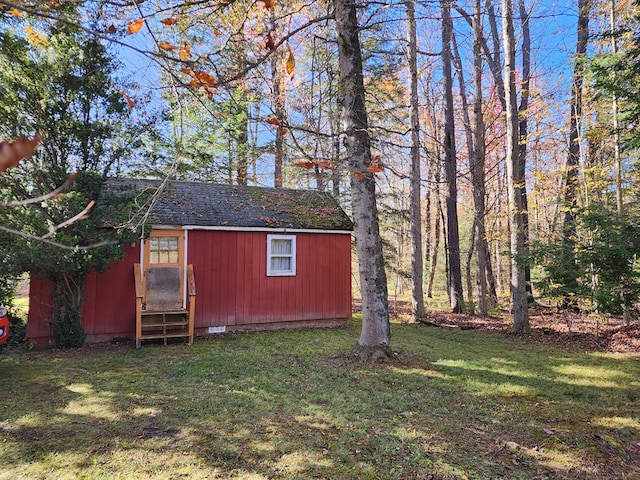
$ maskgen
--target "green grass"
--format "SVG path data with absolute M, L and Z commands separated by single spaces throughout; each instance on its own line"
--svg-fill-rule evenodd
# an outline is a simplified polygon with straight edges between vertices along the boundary
M 103 479 L 124 478 L 361 479 L 640 479 L 640 357 L 560 350 L 506 337 L 409 325 L 394 325 L 392 344 L 398 358 L 389 364 L 372 366 L 353 363 L 346 355 L 357 341 L 360 325 L 354 320 L 345 328 L 230 335 L 198 340 L 194 345 L 146 346 L 138 351 L 129 346 L 87 347 L 79 351 L 25 352 L 11 349 L 0 357 L 0 478 Z

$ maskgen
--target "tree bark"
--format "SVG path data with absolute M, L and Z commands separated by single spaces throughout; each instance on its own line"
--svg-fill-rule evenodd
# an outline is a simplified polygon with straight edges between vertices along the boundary
M 354 222 L 354 233 L 358 258 L 363 318 L 361 334 L 354 353 L 364 359 L 376 360 L 387 357 L 391 354 L 389 345 L 391 336 L 389 316 L 387 283 L 382 251 L 375 191 L 375 177 L 365 169 L 371 165 L 371 155 L 362 67 L 362 59 L 356 12 L 355 0 L 334 0 L 341 83 L 341 98 L 344 133 L 344 140 L 351 176 L 352 203 Z
M 285 126 L 283 125 L 285 118 L 285 105 L 284 82 L 282 67 L 282 58 L 278 50 L 272 54 L 270 62 L 272 85 L 272 100 L 274 115 L 278 122 L 276 129 L 274 143 L 274 187 L 279 188 L 283 187 L 284 139 L 283 134 Z M 271 25 L 271 33 L 275 34 L 276 28 L 276 21 L 274 9 L 271 9 L 270 19 Z
M 426 258 L 430 265 L 427 286 L 427 297 L 432 299 L 433 293 L 433 289 L 438 260 L 438 256 L 440 245 L 441 228 L 440 217 L 441 206 L 440 193 L 441 167 L 440 161 L 435 161 L 433 167 L 433 182 L 434 188 L 430 192 L 430 198 L 432 198 L 433 208 L 428 206 L 429 212 L 433 211 L 434 224 L 430 247 Z
M 487 291 L 487 269 L 491 267 L 490 254 L 486 238 L 485 215 L 486 208 L 485 199 L 485 127 L 483 114 L 482 75 L 482 56 L 481 45 L 483 34 L 482 30 L 481 1 L 475 0 L 473 21 L 474 41 L 473 45 L 474 61 L 474 88 L 475 92 L 474 105 L 474 131 L 475 129 L 473 155 L 471 159 L 471 172 L 473 188 L 474 208 L 474 222 L 476 246 L 477 285 L 478 293 L 478 313 L 484 316 L 488 314 Z
M 563 242 L 566 254 L 573 256 L 569 263 L 575 263 L 574 249 L 576 236 L 576 221 L 574 209 L 577 205 L 579 182 L 580 150 L 579 138 L 580 134 L 580 122 L 582 115 L 582 90 L 584 81 L 585 67 L 582 61 L 588 45 L 590 0 L 578 0 L 578 15 L 576 49 L 574 64 L 570 108 L 571 107 L 569 126 L 568 153 L 567 157 L 564 200 L 566 207 L 563 222 Z M 568 289 L 577 288 L 577 279 L 573 274 L 573 270 L 568 269 L 566 281 Z M 566 298 L 563 302 L 565 307 L 570 307 L 570 301 Z
M 463 293 L 460 254 L 457 206 L 457 165 L 455 141 L 455 129 L 453 91 L 453 81 L 451 67 L 451 46 L 453 26 L 450 13 L 451 5 L 451 0 L 443 0 L 441 4 L 442 18 L 442 47 L 443 79 L 445 87 L 445 125 L 444 136 L 445 172 L 447 187 L 446 207 L 447 213 L 448 256 L 449 276 L 449 291 L 452 313 L 461 313 L 463 309 Z
M 505 70 L 504 81 L 506 105 L 506 136 L 507 142 L 505 163 L 506 163 L 511 229 L 510 233 L 511 269 L 511 298 L 514 322 L 513 331 L 517 334 L 529 334 L 530 330 L 526 289 L 525 270 L 519 261 L 525 252 L 525 245 L 522 198 L 518 187 L 523 180 L 518 176 L 519 152 L 518 145 L 519 141 L 518 112 L 516 93 L 515 40 L 513 22 L 513 0 L 502 0 L 503 37 L 505 57 Z
M 521 197 L 522 207 L 524 243 L 525 255 L 529 252 L 529 224 L 528 203 L 526 183 L 526 174 L 527 149 L 528 135 L 528 107 L 530 95 L 531 61 L 531 46 L 529 22 L 529 15 L 524 4 L 524 0 L 518 0 L 520 20 L 521 20 L 522 42 L 521 60 L 522 70 L 521 75 L 520 104 L 518 109 L 519 127 L 519 145 L 518 178 L 522 180 L 518 185 L 519 193 Z M 533 302 L 534 300 L 531 284 L 531 273 L 528 261 L 524 266 L 526 287 L 528 302 Z
M 412 309 L 415 322 L 422 322 L 425 318 L 424 293 L 423 285 L 424 267 L 422 241 L 421 175 L 420 132 L 418 90 L 417 65 L 417 46 L 415 9 L 414 0 L 407 0 L 405 4 L 407 15 L 407 28 L 408 32 L 407 45 L 407 60 L 409 72 L 410 94 L 409 102 L 410 108 L 410 120 L 411 142 L 410 152 L 411 162 L 410 187 L 410 209 L 412 252 L 411 256 L 412 276 Z

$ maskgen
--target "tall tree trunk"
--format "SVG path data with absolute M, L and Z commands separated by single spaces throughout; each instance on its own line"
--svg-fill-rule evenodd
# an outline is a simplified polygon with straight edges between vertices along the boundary
M 574 59 L 574 65 L 571 98 L 571 107 L 569 127 L 568 152 L 566 171 L 564 202 L 566 206 L 563 224 L 563 241 L 565 254 L 571 256 L 570 263 L 575 263 L 575 256 L 574 252 L 576 233 L 576 221 L 574 209 L 577 205 L 579 182 L 580 150 L 579 138 L 580 134 L 580 122 L 582 115 L 582 93 L 585 71 L 585 67 L 583 61 L 588 44 L 589 28 L 590 0 L 578 0 L 578 14 L 576 52 Z M 577 279 L 572 268 L 568 268 L 565 283 L 570 290 L 577 288 Z M 570 307 L 569 300 L 563 301 L 565 307 Z
M 410 92 L 409 104 L 410 108 L 410 119 L 411 141 L 410 153 L 411 161 L 410 188 L 410 208 L 412 252 L 411 256 L 412 276 L 412 309 L 415 322 L 422 322 L 425 318 L 424 293 L 423 286 L 424 279 L 422 239 L 421 177 L 420 132 L 418 95 L 416 25 L 414 0 L 407 0 L 405 4 L 407 15 L 407 27 L 408 33 L 407 44 L 407 60 L 409 72 Z
M 390 356 L 390 331 L 387 284 L 382 249 L 375 192 L 375 177 L 365 169 L 371 165 L 370 137 L 368 131 L 368 120 L 365 105 L 361 49 L 359 39 L 355 0 L 334 0 L 341 83 L 341 96 L 345 141 L 351 175 L 352 204 L 354 221 L 354 233 L 358 258 L 363 318 L 361 334 L 354 353 L 363 358 L 376 360 Z
M 461 313 L 463 309 L 463 293 L 460 254 L 460 248 L 457 209 L 457 165 L 455 141 L 455 130 L 453 92 L 453 81 L 451 67 L 451 46 L 453 27 L 450 11 L 451 7 L 451 0 L 443 0 L 441 4 L 442 18 L 442 49 L 443 77 L 445 89 L 445 121 L 444 138 L 445 172 L 447 187 L 446 207 L 447 213 L 448 256 L 449 276 L 449 292 L 452 312 Z
M 249 151 L 249 102 L 246 97 L 246 89 L 242 86 L 235 92 L 238 96 L 236 102 L 238 109 L 235 113 L 237 116 L 237 121 L 235 133 L 236 165 L 236 180 L 238 185 L 247 185 L 248 181 Z
M 616 188 L 616 201 L 618 214 L 622 215 L 624 213 L 622 179 L 622 167 L 620 147 L 620 138 L 618 114 L 618 99 L 615 93 L 612 99 L 612 124 L 614 136 L 614 157 Z M 617 45 L 617 38 L 615 33 L 616 29 L 616 0 L 611 0 L 610 5 L 610 23 L 611 43 L 611 53 L 615 56 L 618 50 Z
M 433 198 L 434 207 L 428 211 L 433 211 L 434 223 L 433 233 L 431 236 L 432 242 L 429 249 L 430 253 L 427 259 L 430 265 L 427 286 L 427 296 L 432 299 L 435 276 L 437 268 L 440 243 L 441 230 L 440 215 L 441 207 L 440 192 L 441 166 L 439 161 L 436 161 L 434 165 L 433 183 L 434 187 L 430 192 L 429 198 Z
M 282 68 L 281 56 L 278 50 L 272 54 L 270 61 L 272 86 L 272 100 L 274 115 L 278 122 L 276 129 L 274 144 L 274 186 L 280 189 L 283 185 L 284 138 L 283 134 L 285 126 L 283 125 L 285 118 L 285 107 L 284 78 Z M 271 33 L 275 35 L 276 27 L 275 8 L 270 10 Z
M 455 33 L 452 34 L 453 58 L 453 63 L 456 69 L 458 79 L 462 110 L 462 115 L 467 147 L 470 169 L 473 170 L 473 163 L 475 156 L 475 148 L 468 103 L 465 78 L 460 54 Z M 474 218 L 471 235 L 471 240 L 467 255 L 467 260 L 465 267 L 467 290 L 467 295 L 469 308 L 473 307 L 473 294 L 474 290 L 471 286 L 471 264 L 475 245 L 476 221 Z
M 522 42 L 521 60 L 522 70 L 521 75 L 520 104 L 518 109 L 519 127 L 519 141 L 518 178 L 522 180 L 518 185 L 519 193 L 521 197 L 522 207 L 524 243 L 525 256 L 529 249 L 529 224 L 528 203 L 526 183 L 526 171 L 528 132 L 528 107 L 530 95 L 531 61 L 531 47 L 529 21 L 530 16 L 525 7 L 524 0 L 518 0 L 520 20 L 521 20 Z M 526 287 L 528 302 L 533 302 L 534 300 L 531 284 L 531 271 L 528 261 L 524 266 Z
M 473 188 L 474 208 L 474 223 L 476 243 L 476 254 L 478 301 L 478 313 L 484 316 L 488 314 L 487 291 L 487 269 L 491 267 L 490 254 L 486 238 L 485 215 L 486 208 L 485 201 L 485 127 L 482 107 L 483 102 L 482 87 L 482 56 L 481 45 L 483 34 L 482 29 L 481 6 L 481 0 L 475 0 L 473 21 L 474 41 L 473 45 L 474 59 L 474 88 L 475 92 L 474 105 L 474 124 L 475 130 L 473 156 L 471 160 L 471 172 Z
M 506 166 L 509 197 L 509 207 L 511 223 L 510 227 L 511 275 L 511 298 L 514 321 L 513 331 L 517 334 L 529 334 L 530 330 L 526 289 L 525 270 L 519 261 L 525 252 L 525 245 L 522 198 L 518 186 L 523 180 L 519 175 L 518 165 L 519 161 L 519 142 L 518 113 L 516 89 L 515 40 L 513 22 L 513 0 L 502 0 L 503 37 L 505 57 L 505 68 L 504 81 L 506 105 L 506 133 L 507 142 L 505 162 Z

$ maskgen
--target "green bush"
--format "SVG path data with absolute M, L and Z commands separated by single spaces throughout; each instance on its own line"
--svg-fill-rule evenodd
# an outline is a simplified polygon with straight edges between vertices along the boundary
M 26 322 L 23 318 L 8 314 L 9 322 L 9 333 L 8 344 L 16 346 L 26 344 L 27 340 L 26 329 Z
M 640 218 L 632 215 L 620 215 L 603 205 L 594 205 L 587 208 L 579 209 L 576 213 L 577 226 L 575 238 L 568 242 L 558 239 L 533 244 L 531 248 L 532 263 L 536 263 L 542 267 L 543 272 L 537 284 L 544 294 L 556 300 L 560 308 L 565 309 L 578 307 L 602 313 L 619 314 L 626 308 L 632 309 L 640 298 L 640 271 L 636 266 L 636 259 L 640 253 Z

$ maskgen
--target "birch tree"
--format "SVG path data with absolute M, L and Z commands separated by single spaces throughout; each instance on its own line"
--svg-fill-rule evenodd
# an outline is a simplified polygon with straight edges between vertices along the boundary
M 366 109 L 361 50 L 355 0 L 334 0 L 336 28 L 339 52 L 339 61 L 341 84 L 340 94 L 342 109 L 344 140 L 351 176 L 351 188 L 355 238 L 362 298 L 363 322 L 361 334 L 354 353 L 364 359 L 380 359 L 391 355 L 389 344 L 391 336 L 389 317 L 387 283 L 379 228 L 376 198 L 376 185 L 374 175 L 369 169 L 372 165 L 371 147 Z

